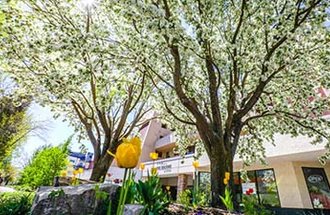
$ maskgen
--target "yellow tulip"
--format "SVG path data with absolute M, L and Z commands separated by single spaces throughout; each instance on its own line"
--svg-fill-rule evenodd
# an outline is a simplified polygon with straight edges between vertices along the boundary
M 75 176 L 80 173 L 79 172 L 78 170 L 74 170 L 73 173 L 74 177 Z
M 134 145 L 139 146 L 140 150 L 141 148 L 141 139 L 138 137 L 134 137 L 132 138 L 131 138 L 129 142 Z
M 225 177 L 228 181 L 230 178 L 230 173 L 229 172 L 225 172 Z
M 157 160 L 158 158 L 158 153 L 156 152 L 151 152 L 150 154 L 150 158 L 153 160 Z
M 141 152 L 141 141 L 139 137 L 134 137 L 130 139 L 124 137 L 122 142 L 118 147 L 115 155 L 113 155 L 110 151 L 106 151 L 111 155 L 114 156 L 117 162 L 117 165 L 121 168 L 134 168 L 137 166 Z
M 140 163 L 140 168 L 139 166 L 140 170 L 144 170 L 145 168 L 145 164 L 144 163 Z
M 228 183 L 228 181 L 225 177 L 223 181 L 224 185 L 227 185 Z
M 166 187 L 167 192 L 168 191 L 169 191 L 171 187 L 168 185 Z
M 152 167 L 151 169 L 151 173 L 152 175 L 156 175 L 158 170 L 157 169 L 156 167 Z
M 61 178 L 62 177 L 66 177 L 67 175 L 67 171 L 66 170 L 62 170 L 60 173 Z
M 196 160 L 192 162 L 193 167 L 196 169 L 199 167 L 199 162 L 200 161 Z
M 83 173 L 84 171 L 84 169 L 83 168 L 79 168 L 78 171 L 79 173 Z

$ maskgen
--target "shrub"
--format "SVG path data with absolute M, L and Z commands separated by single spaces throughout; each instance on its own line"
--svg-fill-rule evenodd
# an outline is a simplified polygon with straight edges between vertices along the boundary
M 136 197 L 137 202 L 145 206 L 141 214 L 153 214 L 155 215 L 160 214 L 165 211 L 170 202 L 167 196 L 166 192 L 163 191 L 161 185 L 159 177 L 156 175 L 151 175 L 153 176 L 148 176 L 147 180 L 143 182 L 140 179 L 136 185 L 137 193 L 137 199 Z
M 34 196 L 34 193 L 28 192 L 7 192 L 5 193 L 0 193 L 0 215 L 24 215 L 28 214 L 31 208 Z
M 259 204 L 259 203 L 255 195 L 243 195 L 243 210 L 244 214 L 249 215 L 271 215 L 272 213 L 271 211 L 267 210 L 263 204 Z
M 224 197 L 220 195 L 221 196 L 219 196 L 224 205 L 226 206 L 227 210 L 231 212 L 234 211 L 234 205 L 232 199 L 232 195 L 231 191 L 228 186 L 227 185 L 225 189 L 225 193 Z
M 177 201 L 179 203 L 183 205 L 184 206 L 184 210 L 187 212 L 189 211 L 191 206 L 195 208 L 202 207 L 204 207 L 208 205 L 208 201 L 207 194 L 199 190 L 196 190 L 192 191 L 189 189 L 187 189 L 179 193 L 179 197 Z M 193 199 L 194 197 L 194 201 Z
M 180 193 L 179 194 L 178 203 L 182 204 L 184 207 L 184 209 L 187 213 L 189 210 L 189 208 L 191 205 L 192 192 L 188 189 L 185 190 Z
M 41 186 L 46 186 L 53 185 L 54 177 L 59 175 L 61 170 L 66 169 L 67 161 L 67 152 L 68 146 L 72 138 L 69 138 L 63 145 L 52 147 L 45 147 L 39 150 L 34 154 L 32 159 L 29 165 L 28 165 L 23 169 L 19 183 L 21 184 L 30 186 L 34 188 Z

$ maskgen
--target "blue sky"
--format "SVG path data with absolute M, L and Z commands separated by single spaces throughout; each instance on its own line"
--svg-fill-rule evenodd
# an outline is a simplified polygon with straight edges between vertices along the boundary
M 70 135 L 74 134 L 74 129 L 66 122 L 62 122 L 63 118 L 59 117 L 56 121 L 53 117 L 53 114 L 48 107 L 43 107 L 37 104 L 33 103 L 29 109 L 29 113 L 31 116 L 33 121 L 41 123 L 42 126 L 46 127 L 46 129 L 40 130 L 38 135 L 33 134 L 28 137 L 25 143 L 22 144 L 22 150 L 26 153 L 30 155 L 39 147 L 46 144 L 57 145 L 63 143 Z M 79 150 L 80 143 L 74 138 L 71 145 L 72 150 Z M 87 140 L 83 142 L 89 150 L 91 152 L 92 147 Z M 41 133 L 42 139 L 40 136 Z

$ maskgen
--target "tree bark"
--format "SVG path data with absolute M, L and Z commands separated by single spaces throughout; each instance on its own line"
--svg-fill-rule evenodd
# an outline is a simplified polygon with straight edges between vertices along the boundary
M 224 196 L 225 185 L 223 184 L 223 180 L 225 176 L 225 164 L 224 166 L 225 161 L 224 156 L 218 155 L 212 155 L 212 157 L 210 157 L 211 175 L 211 191 L 212 197 L 211 204 L 213 207 L 217 207 L 226 208 L 219 197 L 220 195 Z
M 211 173 L 211 190 L 212 198 L 211 205 L 214 207 L 218 207 L 226 209 L 225 205 L 223 203 L 219 197 L 220 195 L 224 197 L 225 193 L 225 189 L 227 185 L 224 184 L 225 173 L 228 172 L 230 173 L 230 179 L 228 182 L 228 187 L 229 185 L 232 192 L 233 202 L 235 203 L 234 196 L 234 192 L 233 169 L 233 157 L 231 151 L 223 152 L 221 144 L 227 145 L 224 143 L 219 143 L 219 141 L 214 141 L 211 143 L 212 147 L 211 154 L 207 153 L 210 159 Z
M 90 179 L 90 180 L 98 182 L 103 182 L 110 166 L 113 160 L 113 157 L 107 154 L 108 155 L 103 156 L 102 158 L 98 160 L 94 160 L 94 165 Z

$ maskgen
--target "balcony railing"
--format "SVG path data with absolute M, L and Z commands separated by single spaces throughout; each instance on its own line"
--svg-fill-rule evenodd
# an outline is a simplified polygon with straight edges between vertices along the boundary
M 156 149 L 161 148 L 170 144 L 174 144 L 176 140 L 175 141 L 175 137 L 174 134 L 169 134 L 165 136 L 156 141 L 155 146 Z
M 190 173 L 194 170 L 193 169 L 192 163 L 194 159 L 192 154 L 188 155 L 186 155 L 184 159 L 180 156 L 158 160 L 154 162 L 152 161 L 145 162 L 145 169 L 143 172 L 143 176 L 147 176 L 147 172 L 151 170 L 152 167 L 156 167 L 158 170 L 158 175 L 169 175 L 173 174 L 174 175 L 182 173 Z

